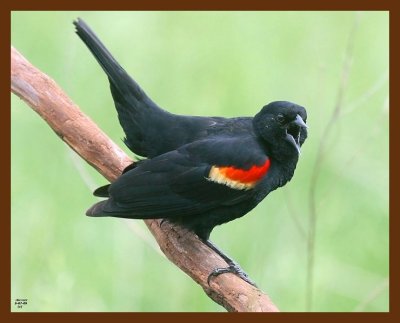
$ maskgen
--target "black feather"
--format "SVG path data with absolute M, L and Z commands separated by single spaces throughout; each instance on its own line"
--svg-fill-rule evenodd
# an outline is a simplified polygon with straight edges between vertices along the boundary
M 101 197 L 109 197 L 109 191 L 110 184 L 103 186 L 96 189 L 93 193 L 94 196 Z

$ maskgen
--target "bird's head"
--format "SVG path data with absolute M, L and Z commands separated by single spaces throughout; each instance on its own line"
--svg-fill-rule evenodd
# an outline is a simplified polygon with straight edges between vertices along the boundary
M 293 103 L 285 101 L 276 101 L 270 103 L 262 108 L 262 110 L 253 118 L 253 124 L 256 134 L 266 142 L 268 147 L 273 150 L 283 150 L 289 153 L 295 153 L 300 154 L 300 148 L 307 137 L 307 127 L 306 123 L 307 119 L 307 114 L 305 108 Z

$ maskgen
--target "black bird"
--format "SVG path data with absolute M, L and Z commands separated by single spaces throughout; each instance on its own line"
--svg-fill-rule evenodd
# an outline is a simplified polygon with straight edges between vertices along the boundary
M 264 106 L 255 117 L 245 117 L 233 118 L 186 116 L 171 114 L 157 106 L 117 62 L 93 32 L 82 20 L 74 21 L 77 33 L 87 46 L 107 74 L 120 123 L 126 135 L 124 141 L 130 150 L 137 154 L 149 158 L 133 163 L 114 183 L 98 188 L 93 194 L 109 199 L 96 203 L 85 213 L 90 216 L 108 216 L 137 219 L 150 219 L 159 218 L 178 223 L 194 232 L 208 245 L 222 256 L 230 267 L 215 270 L 210 276 L 232 271 L 251 283 L 235 262 L 225 255 L 209 241 L 210 234 L 214 227 L 245 215 L 272 191 L 286 184 L 292 178 L 300 153 L 300 148 L 307 137 L 307 116 L 305 108 L 296 104 L 284 101 L 276 101 Z

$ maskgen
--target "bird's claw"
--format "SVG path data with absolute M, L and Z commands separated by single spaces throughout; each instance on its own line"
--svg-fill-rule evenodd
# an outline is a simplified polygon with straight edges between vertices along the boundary
M 209 275 L 207 281 L 208 285 L 210 285 L 210 282 L 212 277 L 216 277 L 222 274 L 227 273 L 232 273 L 236 275 L 246 282 L 255 287 L 258 288 L 256 284 L 250 279 L 246 273 L 242 270 L 238 264 L 234 263 L 232 265 L 231 263 L 228 267 L 222 268 L 217 268 L 212 271 Z
M 159 222 L 159 227 L 162 228 L 163 223 L 168 221 L 166 220 L 168 219 L 162 218 Z

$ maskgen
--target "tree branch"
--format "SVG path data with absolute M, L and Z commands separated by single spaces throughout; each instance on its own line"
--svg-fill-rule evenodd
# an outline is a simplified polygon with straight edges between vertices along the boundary
M 96 124 L 83 114 L 55 82 L 28 62 L 17 50 L 11 47 L 11 91 L 23 100 L 46 121 L 59 137 L 108 180 L 113 181 L 120 175 L 122 170 L 133 161 L 98 128 Z M 202 287 L 208 296 L 229 311 L 248 312 L 274 312 L 279 311 L 266 294 L 245 282 L 234 274 L 224 274 L 211 279 L 210 286 L 207 282 L 208 275 L 213 269 L 227 266 L 222 258 L 201 242 L 196 235 L 178 226 L 164 222 L 161 228 L 158 220 L 145 220 L 146 224 L 158 243 L 161 249 L 168 258 Z

